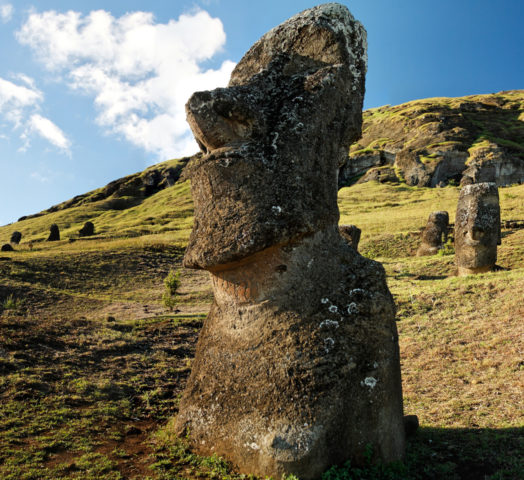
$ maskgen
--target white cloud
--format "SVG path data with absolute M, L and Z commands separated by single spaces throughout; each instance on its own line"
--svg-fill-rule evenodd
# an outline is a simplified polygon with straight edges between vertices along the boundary
M 136 12 L 116 18 L 106 11 L 98 10 L 83 16 L 78 12 L 59 13 L 52 11 L 31 14 L 17 34 L 18 41 L 31 47 L 48 70 L 65 75 L 69 86 L 78 91 L 92 96 L 98 112 L 97 123 L 107 131 L 121 136 L 135 145 L 155 154 L 162 159 L 193 153 L 198 149 L 185 120 L 184 104 L 193 92 L 226 85 L 234 64 L 227 60 L 217 69 L 202 70 L 201 64 L 220 51 L 225 42 L 225 34 L 220 20 L 212 18 L 204 11 L 184 15 L 165 24 L 155 23 L 152 13 Z
M 13 6 L 10 4 L 1 4 L 0 7 L 0 19 L 2 23 L 6 23 L 11 20 L 14 10 Z
M 60 149 L 68 152 L 70 147 L 70 142 L 61 129 L 57 126 L 49 119 L 38 114 L 32 114 L 29 120 L 28 125 L 29 131 L 35 133 Z
M 38 108 L 39 103 L 43 100 L 43 94 L 38 89 L 16 84 L 0 77 L 0 114 L 7 120 L 17 128 L 21 125 L 28 109 Z
M 58 148 L 69 153 L 70 142 L 60 128 L 56 126 L 53 122 L 37 113 L 44 98 L 42 92 L 36 88 L 34 80 L 23 74 L 19 74 L 15 76 L 22 81 L 25 85 L 17 84 L 0 77 L 0 114 L 2 118 L 16 130 L 22 128 L 24 129 L 20 137 L 24 142 L 23 151 L 28 148 L 31 135 L 36 134 L 43 138 Z

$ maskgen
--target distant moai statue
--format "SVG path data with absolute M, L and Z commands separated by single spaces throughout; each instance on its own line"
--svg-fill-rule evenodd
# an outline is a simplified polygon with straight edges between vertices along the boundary
M 79 236 L 82 237 L 90 236 L 94 235 L 95 231 L 94 225 L 91 221 L 87 221 L 84 225 L 79 231 Z
M 22 236 L 21 232 L 17 231 L 14 231 L 12 234 L 10 239 L 10 243 L 18 245 L 20 242 L 22 238 Z
M 465 185 L 461 190 L 458 202 L 455 223 L 455 258 L 458 269 L 458 275 L 464 275 L 487 272 L 494 268 L 497 258 L 497 247 L 501 242 L 500 211 L 498 190 L 496 184 L 491 182 L 480 183 Z
M 376 459 L 386 462 L 402 459 L 405 444 L 398 340 L 393 299 L 388 289 L 382 265 L 363 257 L 342 238 L 338 230 L 337 172 L 351 145 L 361 134 L 366 56 L 366 32 L 343 5 L 329 3 L 304 11 L 267 33 L 255 43 L 234 69 L 228 88 L 193 94 L 186 106 L 188 121 L 204 155 L 195 157 L 187 167 L 195 206 L 195 221 L 184 259 L 184 267 L 209 270 L 215 299 L 199 337 L 191 374 L 179 408 L 174 430 L 186 436 L 197 453 L 223 455 L 244 473 L 280 478 L 285 474 L 296 474 L 303 480 L 317 479 L 332 465 L 350 460 L 356 465 L 365 463 L 367 448 L 372 447 Z
M 342 237 L 356 250 L 358 250 L 358 245 L 360 240 L 361 234 L 361 229 L 360 229 L 354 225 L 339 225 L 339 231 Z
M 433 255 L 437 254 L 447 240 L 449 224 L 449 215 L 447 211 L 435 211 L 430 214 L 425 228 L 421 236 L 421 244 L 418 249 L 416 255 L 419 256 Z
M 57 224 L 52 224 L 50 227 L 50 232 L 47 241 L 56 241 L 60 240 L 60 233 L 59 228 Z

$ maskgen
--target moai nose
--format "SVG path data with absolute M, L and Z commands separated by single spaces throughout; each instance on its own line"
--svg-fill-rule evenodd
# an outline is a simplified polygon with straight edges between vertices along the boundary
M 245 102 L 240 93 L 231 89 L 219 89 L 209 92 L 197 92 L 193 94 L 186 105 L 187 120 L 201 149 L 206 153 L 219 148 L 242 142 L 249 138 L 252 133 L 255 116 L 251 107 Z

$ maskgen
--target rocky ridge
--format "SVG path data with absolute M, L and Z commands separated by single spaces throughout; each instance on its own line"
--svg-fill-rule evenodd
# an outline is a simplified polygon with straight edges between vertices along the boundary
M 413 101 L 395 106 L 385 106 L 365 111 L 362 138 L 351 146 L 347 162 L 341 168 L 339 174 L 339 187 L 346 186 L 359 182 L 374 180 L 382 182 L 404 182 L 413 186 L 437 187 L 449 184 L 458 184 L 467 176 L 478 181 L 495 181 L 499 186 L 524 182 L 524 90 L 513 90 L 485 95 L 475 95 L 453 98 L 432 98 Z

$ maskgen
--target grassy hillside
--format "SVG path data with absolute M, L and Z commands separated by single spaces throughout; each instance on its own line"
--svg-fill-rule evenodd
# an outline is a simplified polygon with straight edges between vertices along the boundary
M 524 182 L 524 90 L 514 90 L 492 94 L 452 98 L 431 98 L 413 101 L 394 106 L 388 105 L 364 111 L 362 138 L 351 146 L 347 163 L 340 171 L 341 184 L 346 185 L 371 179 L 395 180 L 418 186 L 435 186 L 441 184 L 459 184 L 464 173 L 473 174 L 469 169 L 485 170 L 489 165 L 495 168 L 498 185 L 507 185 Z
M 95 200 L 0 228 L 0 242 L 8 241 L 12 230 L 22 231 L 23 239 L 16 251 L 0 253 L 0 478 L 7 480 L 241 478 L 221 458 L 193 456 L 181 440 L 174 439 L 169 426 L 191 367 L 197 335 L 212 299 L 207 273 L 183 270 L 177 313 L 162 306 L 163 280 L 171 268 L 179 268 L 192 221 L 192 205 L 187 182 L 163 189 L 124 210 L 106 210 Z M 419 244 L 417 235 L 432 210 L 447 209 L 453 222 L 458 188 L 429 189 L 372 182 L 341 189 L 339 196 L 341 223 L 354 223 L 363 229 L 360 251 L 383 262 L 398 310 L 405 413 L 418 415 L 422 427 L 409 441 L 405 465 L 386 468 L 369 467 L 364 475 L 349 477 L 347 468 L 331 470 L 325 480 L 357 478 L 420 479 L 522 479 L 524 408 L 522 396 L 524 333 L 522 293 L 524 289 L 524 229 L 504 229 L 498 264 L 510 269 L 471 277 L 454 277 L 453 255 L 414 257 L 408 253 Z M 503 220 L 524 220 L 524 185 L 500 188 Z M 97 237 L 69 241 L 88 218 L 96 225 Z M 35 242 L 47 237 L 48 225 L 54 222 L 60 224 L 63 240 L 56 242 Z M 31 238 L 35 243 L 31 251 L 27 243 Z

